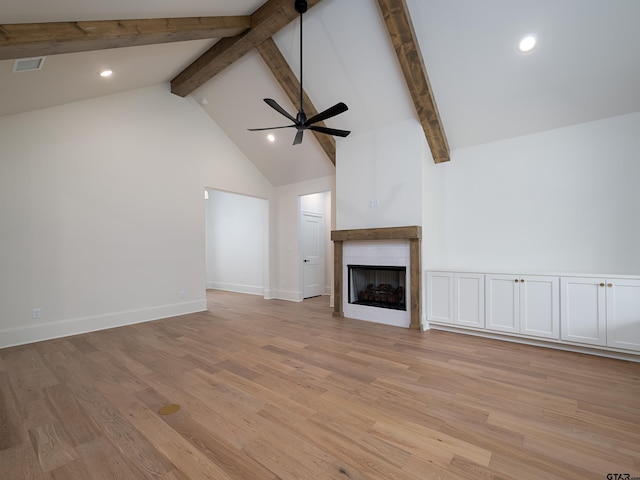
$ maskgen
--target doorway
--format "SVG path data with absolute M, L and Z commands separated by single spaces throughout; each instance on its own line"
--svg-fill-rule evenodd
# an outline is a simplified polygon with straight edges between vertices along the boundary
M 265 296 L 268 285 L 268 201 L 264 199 L 207 188 L 205 231 L 205 262 L 206 288 L 246 293 Z

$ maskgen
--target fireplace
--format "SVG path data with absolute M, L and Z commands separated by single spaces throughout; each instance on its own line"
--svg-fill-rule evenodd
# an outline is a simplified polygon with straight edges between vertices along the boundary
M 421 294 L 422 287 L 421 270 L 421 228 L 416 226 L 347 230 L 334 230 L 331 234 L 334 246 L 334 315 L 415 329 L 422 329 Z M 384 270 L 386 275 L 396 269 L 402 270 L 404 280 L 398 280 L 397 285 L 381 276 L 380 271 L 374 276 L 365 277 L 364 287 L 352 288 L 355 281 L 350 267 L 369 269 Z M 360 304 L 365 297 L 373 298 L 374 305 Z M 397 297 L 401 294 L 403 298 L 398 302 Z M 363 299 L 358 298 L 361 291 Z M 365 275 L 373 275 L 368 271 Z
M 406 311 L 406 266 L 360 265 L 348 265 L 348 302 L 352 304 Z

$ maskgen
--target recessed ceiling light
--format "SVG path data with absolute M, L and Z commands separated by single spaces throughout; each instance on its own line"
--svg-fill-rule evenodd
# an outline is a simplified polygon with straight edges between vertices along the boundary
M 101 71 L 100 70 L 99 74 L 101 77 L 106 78 L 110 77 L 113 73 L 113 71 L 108 69 L 106 69 Z
M 518 46 L 518 50 L 523 53 L 529 52 L 536 46 L 537 40 L 536 36 L 532 34 L 528 34 L 520 40 Z
M 272 134 L 268 134 L 267 138 L 269 142 L 274 142 L 275 140 L 275 136 Z

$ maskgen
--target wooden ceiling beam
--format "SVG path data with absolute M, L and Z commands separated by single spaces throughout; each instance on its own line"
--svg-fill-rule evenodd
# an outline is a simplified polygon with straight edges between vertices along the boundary
M 423 59 L 405 0 L 377 0 L 381 12 L 404 76 L 418 116 L 424 131 L 435 163 L 450 161 L 450 150 L 435 101 Z
M 269 0 L 251 15 L 251 29 L 239 36 L 224 38 L 219 41 L 171 81 L 171 91 L 175 94 L 185 97 L 251 50 L 272 36 L 292 21 L 299 17 L 292 0 Z M 322 0 L 308 0 L 308 9 L 317 4 Z
M 293 105 L 299 108 L 300 96 L 300 86 L 299 81 L 280 51 L 275 42 L 271 37 L 255 47 L 265 62 Z M 332 136 L 309 130 L 306 131 L 313 133 L 316 139 L 332 163 L 336 165 L 336 144 L 335 140 Z M 303 92 L 303 108 L 308 118 L 315 116 L 318 112 L 304 90 Z M 325 122 L 319 122 L 315 125 L 326 127 Z
M 0 60 L 61 54 L 182 41 L 237 36 L 251 27 L 251 16 L 218 16 L 216 17 L 197 17 L 117 20 L 15 24 L 0 24 Z

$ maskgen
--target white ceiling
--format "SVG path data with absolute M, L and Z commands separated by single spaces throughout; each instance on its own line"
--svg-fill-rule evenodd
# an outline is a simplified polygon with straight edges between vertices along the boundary
M 640 16 L 640 0 L 407 0 L 449 144 L 455 149 L 632 112 L 640 111 L 640 35 L 636 34 Z M 354 135 L 416 117 L 375 0 L 324 0 L 304 15 L 304 87 L 319 111 L 344 100 L 350 111 L 326 121 L 329 127 L 352 130 Z M 168 81 L 215 41 L 197 41 L 89 52 L 48 57 L 41 71 L 12 74 L 13 60 L 0 61 L 0 116 L 42 108 Z M 285 125 L 289 122 L 262 102 L 262 97 L 274 98 L 292 114 L 297 110 L 287 99 L 258 54 L 251 52 L 193 93 L 196 100 L 207 99 L 206 111 L 275 186 L 333 174 L 335 170 L 311 134 L 306 133 L 303 144 L 292 148 L 294 129 L 276 130 L 277 141 L 270 145 L 262 132 L 247 132 L 246 128 Z M 2 0 L 0 23 L 10 23 L 251 14 L 264 2 L 260 0 L 137 0 Z M 274 38 L 294 71 L 299 71 L 298 22 L 293 22 Z M 535 32 L 540 44 L 529 54 L 519 54 L 515 47 L 522 34 Z M 98 69 L 108 66 L 116 73 L 106 81 L 97 76 Z

